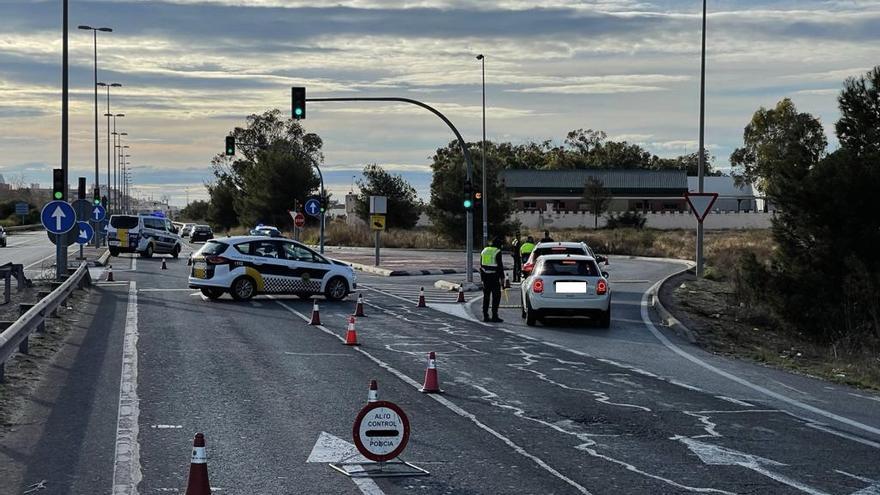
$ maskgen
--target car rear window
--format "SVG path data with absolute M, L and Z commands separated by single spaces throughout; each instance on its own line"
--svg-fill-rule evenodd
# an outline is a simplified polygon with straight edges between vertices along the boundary
M 200 249 L 200 254 L 207 255 L 218 255 L 223 253 L 228 248 L 228 244 L 214 240 L 210 240 Z
M 110 220 L 110 225 L 115 228 L 120 229 L 130 229 L 134 228 L 138 226 L 138 217 L 134 216 L 120 215 L 113 215 Z
M 583 248 L 571 247 L 564 247 L 561 246 L 557 247 L 535 249 L 535 254 L 535 259 L 541 256 L 551 254 L 577 254 L 582 255 L 586 254 Z
M 583 260 L 548 260 L 543 263 L 543 267 L 540 273 L 544 275 L 553 276 L 600 276 L 600 272 L 598 267 L 593 261 Z

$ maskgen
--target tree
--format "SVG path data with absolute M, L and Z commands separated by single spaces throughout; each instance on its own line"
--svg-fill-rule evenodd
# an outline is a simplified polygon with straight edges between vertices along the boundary
M 876 66 L 870 71 L 860 78 L 850 78 L 845 81 L 843 90 L 838 98 L 839 106 L 842 116 L 835 126 L 837 136 L 842 146 L 858 154 L 880 153 L 880 94 L 880 66 Z
M 598 218 L 600 214 L 604 213 L 611 198 L 609 192 L 605 189 L 602 181 L 594 177 L 589 177 L 584 186 L 583 200 L 588 204 L 590 210 L 594 215 L 594 228 L 598 229 Z
M 197 200 L 190 203 L 180 211 L 180 218 L 193 221 L 202 221 L 208 219 L 209 215 L 210 205 L 209 201 Z
M 463 206 L 466 172 L 464 160 L 458 141 L 453 141 L 443 148 L 439 148 L 433 157 L 432 170 L 431 198 L 428 213 L 432 220 L 435 228 L 441 235 L 458 242 L 464 242 L 466 235 L 466 212 Z M 483 201 L 487 202 L 489 232 L 491 236 L 506 236 L 514 230 L 514 224 L 510 219 L 512 204 L 503 185 L 498 179 L 505 163 L 509 163 L 511 147 L 500 149 L 493 143 L 486 142 L 487 191 L 483 191 Z M 478 244 L 482 236 L 482 212 L 475 209 L 473 217 L 473 232 Z M 481 151 L 479 143 L 468 143 L 467 146 L 475 164 L 481 163 Z M 481 168 L 476 165 L 473 174 L 474 190 L 479 190 L 482 184 Z
M 293 205 L 294 200 L 302 201 L 319 188 L 319 180 L 313 168 L 323 161 L 321 138 L 314 134 L 306 133 L 299 122 L 292 119 L 282 119 L 280 110 L 275 109 L 260 114 L 249 115 L 245 128 L 236 127 L 232 133 L 236 139 L 238 155 L 234 158 L 219 154 L 213 159 L 212 164 L 216 181 L 208 187 L 211 198 L 211 215 L 219 225 L 226 226 L 264 222 L 275 224 L 280 227 L 291 224 L 292 220 L 287 212 Z
M 822 126 L 818 119 L 807 113 L 799 113 L 790 99 L 786 98 L 781 101 L 772 109 L 761 108 L 754 114 L 750 123 L 745 127 L 743 136 L 744 146 L 735 150 L 730 157 L 731 164 L 742 168 L 741 174 L 736 175 L 738 183 L 755 183 L 769 198 L 773 198 L 779 194 L 782 188 L 791 187 L 793 182 L 799 182 L 807 173 L 825 154 L 827 142 Z
M 390 228 L 412 229 L 416 224 L 422 208 L 421 202 L 417 196 L 416 190 L 402 176 L 395 174 L 390 174 L 377 164 L 371 164 L 364 167 L 363 178 L 357 182 L 360 189 L 357 201 L 357 214 L 367 222 L 369 215 L 369 196 L 387 196 L 386 226 Z

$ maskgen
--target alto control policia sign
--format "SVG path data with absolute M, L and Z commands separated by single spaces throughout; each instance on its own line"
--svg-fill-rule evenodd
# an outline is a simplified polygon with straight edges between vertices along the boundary
M 401 454 L 407 445 L 410 433 L 409 420 L 401 408 L 395 404 L 387 401 L 376 401 L 368 404 L 360 411 L 353 425 L 353 435 L 356 447 L 365 458 L 378 462 L 384 462 L 395 458 Z

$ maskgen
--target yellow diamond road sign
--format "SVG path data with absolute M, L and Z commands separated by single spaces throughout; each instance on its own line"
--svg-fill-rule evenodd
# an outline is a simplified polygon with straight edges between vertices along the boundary
M 385 222 L 386 218 L 385 215 L 370 215 L 370 226 L 371 230 L 375 230 L 384 231 L 385 229 Z

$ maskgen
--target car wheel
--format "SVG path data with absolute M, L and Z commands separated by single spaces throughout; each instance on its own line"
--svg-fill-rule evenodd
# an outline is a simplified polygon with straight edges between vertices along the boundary
M 608 311 L 601 312 L 598 322 L 598 326 L 601 328 L 609 328 L 611 323 L 611 308 L 610 305 Z
M 526 324 L 529 326 L 534 326 L 536 322 L 537 316 L 534 309 L 533 310 L 527 297 L 526 302 L 524 310 L 525 314 Z
M 178 245 L 176 245 L 173 249 L 171 255 L 172 253 L 172 257 L 176 259 L 178 258 L 181 251 L 181 247 Z
M 334 301 L 338 301 L 344 298 L 348 293 L 348 285 L 344 278 L 338 277 L 333 277 L 327 284 L 325 290 L 325 297 L 329 300 Z
M 118 257 L 119 253 L 119 251 L 118 249 L 110 248 L 109 249 L 110 256 L 117 257 Z
M 146 250 L 141 253 L 140 253 L 142 257 L 147 258 L 151 258 L 153 254 L 153 247 L 151 243 L 147 246 Z
M 214 300 L 219 299 L 224 292 L 222 289 L 216 288 L 201 288 L 200 290 L 203 295 L 209 299 Z
M 250 299 L 256 295 L 256 286 L 254 280 L 247 276 L 243 276 L 236 279 L 231 286 L 230 293 L 235 300 L 241 301 L 245 301 Z

